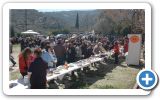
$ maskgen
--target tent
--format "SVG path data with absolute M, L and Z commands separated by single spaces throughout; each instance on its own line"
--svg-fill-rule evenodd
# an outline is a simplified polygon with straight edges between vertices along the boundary
M 41 33 L 35 32 L 32 30 L 28 30 L 24 32 L 21 32 L 21 34 L 32 35 L 39 35 Z
M 60 38 L 58 37 L 63 38 L 67 35 L 63 34 L 58 34 L 57 33 L 56 38 Z

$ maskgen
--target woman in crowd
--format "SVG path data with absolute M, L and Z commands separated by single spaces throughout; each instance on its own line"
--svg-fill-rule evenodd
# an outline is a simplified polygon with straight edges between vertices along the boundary
M 28 79 L 30 80 L 31 88 L 32 89 L 44 89 L 46 88 L 46 84 L 47 80 L 46 81 L 47 69 L 47 64 L 41 57 L 42 52 L 40 48 L 36 48 L 38 49 L 35 49 L 34 53 L 35 57 L 35 59 L 31 64 L 28 71 Z
M 23 77 L 28 74 L 27 73 L 29 67 L 31 63 L 32 61 L 33 63 L 34 57 L 32 54 L 32 53 L 31 49 L 27 47 L 28 48 L 23 49 L 25 50 L 21 52 L 23 53 L 20 53 L 19 58 L 19 66 L 20 72 Z

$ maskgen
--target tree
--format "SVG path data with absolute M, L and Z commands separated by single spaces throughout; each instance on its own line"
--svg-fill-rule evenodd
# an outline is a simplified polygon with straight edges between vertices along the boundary
M 75 29 L 76 27 L 79 31 L 79 16 L 77 12 L 76 20 Z
M 118 22 L 114 25 L 114 30 L 117 34 L 122 35 L 126 35 L 130 33 L 131 33 L 131 20 L 130 20 L 126 18 L 124 18 L 124 19 Z
M 135 10 L 130 9 L 126 10 L 103 10 L 100 15 L 96 23 L 95 28 L 97 32 L 106 33 L 104 34 L 109 33 L 120 35 L 126 35 L 132 33 L 131 31 L 132 31 L 138 28 L 144 29 L 144 11 L 142 10 Z
M 145 30 L 145 11 L 142 9 L 135 9 L 137 10 L 132 10 L 132 32 L 135 33 L 141 33 L 144 34 Z M 140 29 L 140 32 L 139 31 Z
M 106 33 L 104 34 L 108 33 L 107 34 L 111 32 L 113 29 L 114 23 L 111 18 L 110 18 L 106 16 L 103 18 L 101 18 L 97 20 L 97 22 L 94 27 L 96 32 L 101 33 Z

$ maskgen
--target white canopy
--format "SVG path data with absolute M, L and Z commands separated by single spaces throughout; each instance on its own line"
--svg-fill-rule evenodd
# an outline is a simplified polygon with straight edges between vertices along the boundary
M 32 30 L 28 30 L 24 32 L 20 32 L 23 34 L 30 34 L 35 35 L 39 35 L 41 33 L 35 32 Z
M 62 34 L 58 34 L 56 35 L 57 39 L 59 37 L 64 37 L 66 35 Z

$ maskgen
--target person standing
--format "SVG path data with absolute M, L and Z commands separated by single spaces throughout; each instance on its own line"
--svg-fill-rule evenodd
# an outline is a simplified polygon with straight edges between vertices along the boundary
M 106 50 L 102 47 L 102 43 L 100 42 L 98 42 L 98 44 L 94 46 L 93 51 L 94 54 L 99 54 L 104 52 Z
M 87 46 L 86 41 L 83 41 L 81 47 L 82 55 L 85 60 L 87 57 Z
M 25 40 L 23 38 L 20 40 L 21 50 L 22 51 L 23 51 L 25 47 Z
M 10 60 L 12 63 L 13 64 L 12 67 L 14 67 L 16 63 L 14 60 L 14 57 L 11 55 L 13 51 L 12 49 L 13 49 L 11 41 L 10 42 L 9 44 L 10 48 Z
M 76 60 L 76 51 L 74 46 L 73 43 L 70 43 L 68 48 L 67 51 L 67 60 L 69 63 L 77 61 Z
M 127 51 L 128 53 L 128 42 L 127 38 L 124 42 L 124 55 Z
M 46 46 L 45 50 L 42 51 L 42 56 L 41 56 L 43 60 L 47 63 L 48 63 L 48 68 L 51 69 L 54 67 L 55 67 L 55 65 L 57 61 L 57 59 L 55 55 L 53 50 L 52 50 L 51 46 Z
M 82 52 L 81 48 L 79 44 L 76 44 L 75 51 L 76 49 L 76 59 L 77 61 L 81 59 L 82 57 Z
M 118 59 L 119 51 L 119 47 L 118 42 L 115 42 L 114 47 L 114 54 L 115 60 L 115 64 L 118 64 L 119 62 L 119 57 Z
M 64 64 L 65 60 L 66 56 L 65 58 L 66 53 L 66 49 L 65 48 L 61 42 L 60 38 L 57 43 L 58 44 L 54 46 L 55 56 L 56 54 L 57 60 L 57 66 L 62 65 Z
M 46 89 L 46 85 L 47 79 L 46 80 L 47 70 L 47 64 L 41 57 L 42 52 L 40 48 L 36 48 L 38 49 L 35 49 L 34 53 L 35 57 L 35 59 L 31 64 L 28 70 L 28 78 L 30 81 L 31 89 Z
M 86 58 L 88 58 L 92 56 L 93 54 L 94 56 L 92 45 L 91 43 L 88 43 L 87 49 L 87 53 Z
M 23 77 L 28 74 L 27 73 L 29 67 L 31 63 L 34 59 L 34 55 L 33 57 L 32 52 L 30 48 L 25 48 L 23 52 L 22 50 L 22 53 L 19 54 L 19 68 L 20 72 Z

